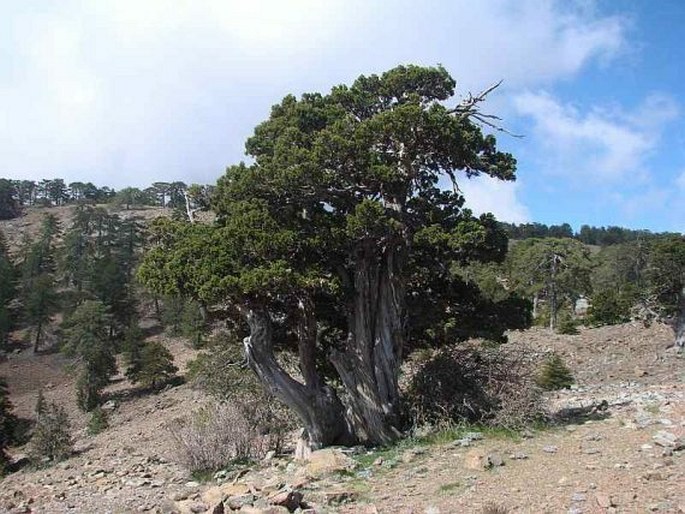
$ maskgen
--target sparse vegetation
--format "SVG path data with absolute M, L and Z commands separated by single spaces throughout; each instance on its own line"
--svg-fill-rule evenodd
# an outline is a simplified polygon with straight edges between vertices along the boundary
M 96 435 L 107 429 L 109 425 L 107 413 L 99 406 L 92 410 L 90 418 L 88 423 L 87 430 L 90 435 Z
M 34 465 L 41 466 L 63 460 L 69 457 L 73 450 L 73 442 L 71 432 L 71 424 L 63 407 L 53 402 L 48 402 L 43 399 L 40 406 L 37 406 L 37 415 L 35 428 L 29 444 L 29 456 Z
M 178 459 L 192 472 L 215 471 L 239 462 L 244 462 L 262 458 L 270 449 L 279 450 L 282 444 L 282 434 L 277 431 L 271 431 L 269 426 L 264 423 L 260 406 L 245 404 L 233 401 L 209 404 L 186 418 L 174 423 L 169 426 L 173 438 Z

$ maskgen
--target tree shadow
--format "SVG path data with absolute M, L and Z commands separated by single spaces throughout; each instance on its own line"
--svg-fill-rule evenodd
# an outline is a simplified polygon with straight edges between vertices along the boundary
M 158 394 L 166 390 L 183 385 L 186 381 L 185 377 L 179 375 L 171 378 L 155 388 L 135 386 L 127 389 L 105 393 L 102 398 L 103 402 L 112 401 L 122 404 L 137 399 Z M 125 379 L 119 379 L 119 381 L 123 381 Z
M 550 424 L 560 426 L 582 424 L 588 421 L 600 421 L 611 417 L 608 402 L 604 400 L 601 402 L 587 406 L 577 407 L 572 407 L 561 409 L 549 415 L 548 420 Z

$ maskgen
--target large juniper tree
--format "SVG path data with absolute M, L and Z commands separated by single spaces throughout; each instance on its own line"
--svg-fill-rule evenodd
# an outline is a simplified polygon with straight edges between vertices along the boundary
M 469 293 L 456 294 L 460 283 L 449 270 L 455 262 L 504 258 L 507 239 L 490 217 L 473 218 L 456 186 L 457 176 L 470 177 L 485 174 L 503 180 L 514 180 L 515 160 L 511 155 L 497 151 L 495 137 L 483 134 L 476 122 L 489 120 L 478 111 L 483 95 L 468 98 L 456 107 L 445 104 L 454 94 L 455 82 L 443 68 L 400 66 L 379 76 L 360 77 L 352 86 L 337 86 L 329 93 L 284 97 L 245 145 L 254 162 L 230 167 L 218 183 L 213 199 L 218 218 L 215 226 L 164 221 L 155 226 L 155 245 L 147 254 L 139 273 L 141 279 L 158 293 L 182 294 L 241 315 L 250 331 L 243 344 L 250 365 L 262 382 L 299 415 L 313 446 L 351 442 L 384 443 L 398 436 L 398 370 L 410 344 L 430 343 L 433 331 L 416 329 L 424 322 L 415 315 L 430 309 L 433 320 L 453 318 L 460 307 L 454 301 L 470 302 Z M 274 349 L 291 344 L 299 353 L 300 377 L 293 377 L 278 364 Z M 439 187 L 442 178 L 453 181 L 452 191 Z

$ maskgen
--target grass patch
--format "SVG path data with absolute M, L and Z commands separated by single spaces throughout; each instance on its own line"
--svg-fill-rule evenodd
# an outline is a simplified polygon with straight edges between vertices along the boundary
M 403 438 L 388 446 L 371 449 L 365 453 L 352 456 L 363 468 L 371 467 L 377 459 L 382 458 L 384 462 L 397 461 L 403 452 L 412 448 L 436 446 L 447 444 L 464 437 L 471 432 L 480 432 L 485 439 L 511 440 L 518 443 L 522 438 L 520 432 L 516 430 L 499 427 L 493 427 L 469 424 L 436 431 L 427 435 Z

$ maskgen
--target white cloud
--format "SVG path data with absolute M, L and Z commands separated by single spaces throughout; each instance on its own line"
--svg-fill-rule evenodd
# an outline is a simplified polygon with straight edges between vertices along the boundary
M 486 176 L 480 176 L 473 179 L 460 181 L 459 186 L 466 199 L 466 205 L 477 214 L 492 212 L 499 220 L 518 223 L 530 221 L 530 213 L 524 204 L 518 199 L 517 194 L 521 185 L 521 182 L 506 182 Z
M 426 1 L 398 0 L 394 8 L 379 0 L 281 1 L 195 0 L 118 0 L 114 2 L 16 2 L 1 0 L 3 15 L 0 19 L 0 176 L 35 178 L 54 176 L 120 186 L 169 179 L 212 182 L 226 165 L 241 159 L 244 139 L 268 113 L 269 107 L 287 93 L 322 90 L 363 73 L 380 72 L 402 62 L 443 63 L 457 80 L 460 90 L 479 89 L 503 77 L 507 87 L 535 87 L 573 76 L 592 63 L 610 61 L 626 49 L 626 20 L 601 15 L 561 0 Z
M 633 111 L 627 112 L 615 107 L 591 107 L 584 112 L 570 104 L 563 104 L 547 92 L 525 92 L 514 97 L 514 106 L 518 113 L 533 119 L 532 143 L 543 148 L 539 158 L 543 169 L 583 181 L 590 179 L 600 181 L 620 181 L 629 176 L 646 178 L 646 160 L 657 145 L 663 127 L 677 115 L 678 109 L 673 100 L 664 95 L 651 95 Z

